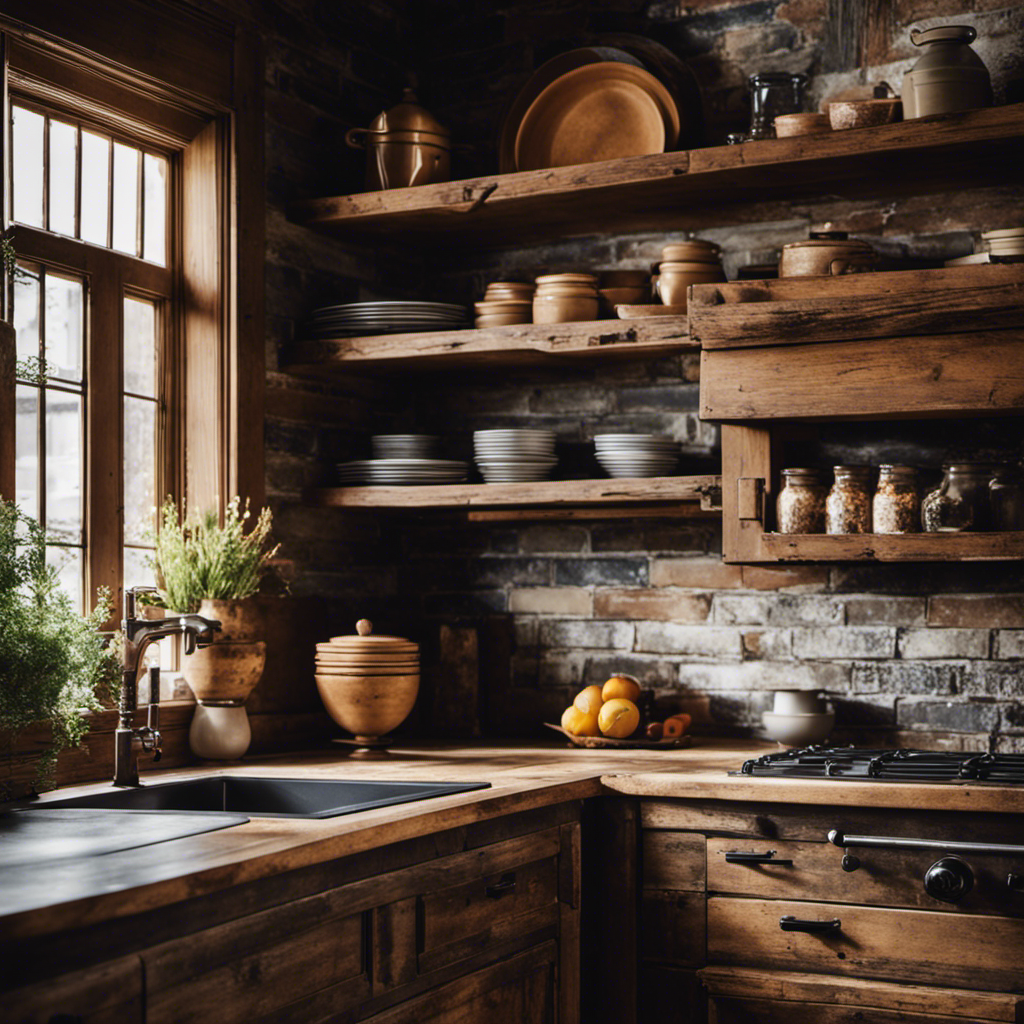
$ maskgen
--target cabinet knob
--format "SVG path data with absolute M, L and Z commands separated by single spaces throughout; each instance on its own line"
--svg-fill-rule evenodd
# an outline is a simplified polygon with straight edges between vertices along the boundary
M 955 857 L 944 857 L 932 864 L 924 875 L 924 888 L 929 895 L 938 900 L 950 903 L 958 902 L 972 890 L 974 879 L 973 872 L 967 863 Z
M 516 877 L 514 872 L 510 872 L 502 875 L 499 881 L 485 888 L 485 893 L 488 898 L 499 899 L 514 892 L 516 887 Z

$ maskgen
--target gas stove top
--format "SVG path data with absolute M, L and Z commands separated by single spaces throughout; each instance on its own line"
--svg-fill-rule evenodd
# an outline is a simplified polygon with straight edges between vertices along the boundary
M 850 747 L 812 747 L 768 754 L 746 761 L 738 774 L 757 776 L 843 779 L 900 782 L 949 782 L 984 781 L 1005 784 L 1024 784 L 1024 755 L 928 751 L 905 749 L 869 749 Z

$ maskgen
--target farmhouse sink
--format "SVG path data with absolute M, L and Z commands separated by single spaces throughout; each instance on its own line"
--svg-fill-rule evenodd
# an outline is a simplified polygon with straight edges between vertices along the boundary
M 246 776 L 214 775 L 200 778 L 124 789 L 115 789 L 62 800 L 47 800 L 39 809 L 88 808 L 203 813 L 228 812 L 264 817 L 324 818 L 489 787 L 490 783 L 438 783 L 395 781 L 318 780 L 284 778 L 261 778 Z

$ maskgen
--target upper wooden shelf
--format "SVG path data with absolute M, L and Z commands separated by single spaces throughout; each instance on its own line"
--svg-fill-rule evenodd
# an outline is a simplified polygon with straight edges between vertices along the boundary
M 349 508 L 428 509 L 468 510 L 483 509 L 530 509 L 532 514 L 555 511 L 570 518 L 576 509 L 587 508 L 602 511 L 641 505 L 658 508 L 662 511 L 694 515 L 718 513 L 721 508 L 721 477 L 717 475 L 588 480 L 569 480 L 500 484 L 459 484 L 416 486 L 367 486 L 326 488 L 313 491 L 308 495 L 310 502 L 324 506 Z
M 471 369 L 479 367 L 549 366 L 581 361 L 610 361 L 622 359 L 656 358 L 700 347 L 689 338 L 687 317 L 667 316 L 626 321 L 609 320 L 556 324 L 525 324 L 494 328 L 301 341 L 292 347 L 286 372 L 299 376 L 327 377 L 356 372 L 367 372 L 437 369 Z
M 869 128 L 638 157 L 537 171 L 494 175 L 439 184 L 303 201 L 292 206 L 292 218 L 313 228 L 356 241 L 497 247 L 538 239 L 617 231 L 676 230 L 729 222 L 729 210 L 799 195 L 866 196 L 1020 180 L 1024 177 L 1024 103 Z
M 1021 559 L 1024 555 L 1024 532 L 993 532 L 989 533 L 922 533 L 898 535 L 865 534 L 857 535 L 787 534 L 765 533 L 761 538 L 766 561 L 975 561 Z

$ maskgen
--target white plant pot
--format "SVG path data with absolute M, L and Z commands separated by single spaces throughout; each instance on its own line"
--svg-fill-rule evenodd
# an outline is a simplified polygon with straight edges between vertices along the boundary
M 192 751 L 202 759 L 234 760 L 242 758 L 251 743 L 251 730 L 245 707 L 241 705 L 224 706 L 197 704 L 189 733 L 189 740 Z

